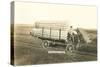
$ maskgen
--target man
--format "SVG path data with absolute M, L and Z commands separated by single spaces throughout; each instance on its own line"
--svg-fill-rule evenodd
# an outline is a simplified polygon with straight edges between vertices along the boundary
M 71 25 L 70 28 L 68 32 L 71 36 L 73 33 L 73 27 Z
M 71 25 L 70 28 L 68 31 L 68 37 L 67 38 L 69 41 L 74 43 L 75 41 L 75 37 L 77 34 L 77 33 L 73 28 Z

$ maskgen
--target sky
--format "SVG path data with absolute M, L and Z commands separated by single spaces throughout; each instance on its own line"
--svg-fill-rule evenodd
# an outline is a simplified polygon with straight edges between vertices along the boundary
M 70 25 L 71 25 L 75 28 L 79 27 L 89 29 L 96 29 L 97 27 L 97 8 L 94 6 L 86 6 L 80 5 L 82 6 L 78 5 L 71 5 L 55 4 L 39 3 L 35 3 L 27 2 L 29 3 L 25 2 L 15 2 L 15 10 L 14 14 L 15 12 L 15 18 L 14 16 L 15 20 L 15 24 L 34 24 L 34 22 L 41 21 L 63 21 L 69 24 Z

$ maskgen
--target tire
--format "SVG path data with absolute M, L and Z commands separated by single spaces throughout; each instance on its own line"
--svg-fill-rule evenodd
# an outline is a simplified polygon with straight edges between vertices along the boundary
M 64 50 L 72 53 L 74 50 L 74 46 L 72 45 L 68 45 L 67 47 L 66 45 L 66 50 Z
M 49 41 L 45 40 L 43 40 L 42 45 L 43 48 L 48 48 L 49 46 Z

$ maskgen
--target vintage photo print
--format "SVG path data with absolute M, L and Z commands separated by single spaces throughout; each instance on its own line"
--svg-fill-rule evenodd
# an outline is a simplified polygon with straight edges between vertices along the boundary
M 14 65 L 26 65 L 43 64 L 62 63 L 76 62 L 91 61 L 96 61 L 97 59 L 97 7 L 92 5 L 73 5 L 61 4 L 47 3 L 43 3 L 25 2 L 20 2 L 16 1 L 11 3 L 11 64 Z

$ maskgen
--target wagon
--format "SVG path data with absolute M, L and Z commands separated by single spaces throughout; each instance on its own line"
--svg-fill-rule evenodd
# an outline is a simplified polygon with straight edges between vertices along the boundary
M 64 46 L 65 51 L 69 51 L 72 52 L 77 49 L 78 49 L 80 44 L 78 35 L 73 35 L 75 34 L 71 35 L 67 32 L 65 31 L 66 32 L 65 35 L 66 33 L 65 37 L 64 35 L 62 37 L 62 31 L 64 33 L 64 31 L 60 30 L 62 29 L 55 30 L 53 31 L 58 31 L 58 34 L 60 34 L 56 37 L 51 35 L 53 34 L 51 33 L 53 33 L 51 28 L 47 30 L 49 31 L 48 35 L 50 36 L 46 36 L 45 28 L 41 28 L 41 31 L 37 31 L 41 33 L 36 33 L 35 34 L 36 30 L 40 30 L 38 29 L 34 29 L 34 31 L 33 29 L 34 33 L 30 32 L 31 35 L 38 38 L 42 40 L 42 47 L 46 49 L 50 47 L 52 47 L 56 45 L 59 45 Z M 56 35 L 57 35 L 57 33 L 55 34 Z
M 89 37 L 86 38 L 86 35 L 83 34 L 85 34 L 83 30 L 82 32 L 82 29 L 78 29 L 78 28 L 74 30 L 78 33 L 76 34 L 73 33 L 72 36 L 68 31 L 68 29 L 65 30 L 61 28 L 55 29 L 51 27 L 47 28 L 43 27 L 38 28 L 40 27 L 36 28 L 35 26 L 32 31 L 33 32 L 30 32 L 31 35 L 38 38 L 42 40 L 42 47 L 46 49 L 50 48 L 51 47 L 55 47 L 53 46 L 59 45 L 63 46 L 66 52 L 69 51 L 69 52 L 73 52 L 78 49 L 81 45 L 80 44 L 84 42 L 84 43 L 88 40 L 85 40 Z

